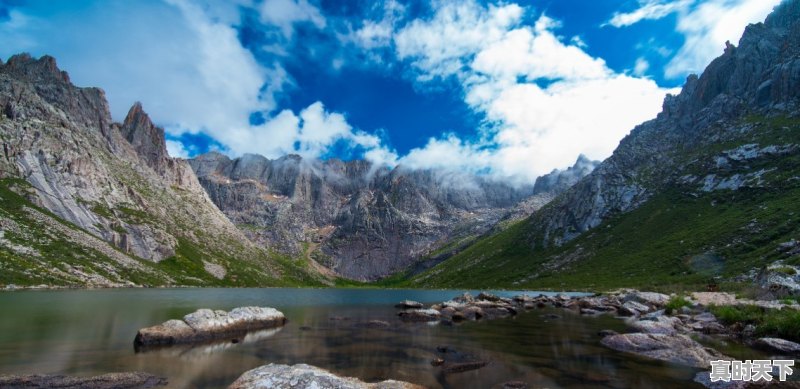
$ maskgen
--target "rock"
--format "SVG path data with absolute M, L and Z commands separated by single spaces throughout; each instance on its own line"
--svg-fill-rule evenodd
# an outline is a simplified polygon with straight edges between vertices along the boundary
M 753 346 L 759 348 L 776 353 L 778 353 L 783 356 L 800 356 L 800 344 L 790 341 L 778 338 L 758 338 L 753 344 Z
M 729 293 L 723 292 L 694 292 L 691 297 L 695 301 L 702 306 L 709 306 L 714 305 L 718 306 L 727 305 L 736 305 L 737 303 L 735 295 Z
M 488 307 L 486 308 L 482 308 L 483 314 L 486 318 L 490 320 L 512 316 L 517 314 L 516 310 L 510 307 Z
M 783 264 L 779 262 L 762 270 L 756 277 L 755 281 L 760 288 L 772 298 L 779 299 L 789 296 L 800 295 L 800 273 L 796 267 Z
M 473 306 L 469 306 L 460 311 L 460 312 L 466 319 L 471 320 L 478 320 L 484 317 L 485 315 L 483 311 L 480 307 Z
M 341 377 L 321 368 L 303 364 L 292 365 L 270 364 L 247 371 L 228 387 L 228 389 L 295 389 L 299 388 L 332 389 L 422 389 L 422 387 L 406 382 L 390 380 L 374 383 L 367 383 L 355 378 Z
M 598 332 L 598 335 L 602 337 L 604 337 L 614 335 L 618 335 L 618 332 L 611 330 L 606 329 Z
M 505 389 L 527 389 L 529 388 L 528 384 L 522 381 L 509 381 L 504 383 L 496 385 L 492 388 Z
M 423 308 L 423 304 L 419 302 L 409 300 L 405 300 L 395 305 L 395 307 L 403 309 L 419 309 Z
M 458 322 L 462 321 L 467 320 L 467 317 L 461 312 L 454 312 L 451 316 L 451 320 L 454 322 Z
M 364 325 L 368 328 L 378 329 L 383 328 L 387 328 L 391 326 L 389 322 L 380 320 L 370 320 Z
M 712 322 L 717 321 L 717 318 L 712 313 L 708 312 L 703 312 L 703 313 L 696 315 L 692 316 L 692 320 L 702 322 Z
M 485 361 L 470 361 L 472 362 L 467 362 L 447 363 L 442 366 L 442 372 L 446 374 L 458 373 L 473 370 L 479 369 L 486 366 L 489 363 Z
M 640 319 L 645 320 L 656 320 L 659 318 L 664 316 L 665 312 L 666 311 L 662 309 L 660 310 L 659 310 L 642 315 Z
M 578 305 L 582 308 L 589 309 L 596 311 L 612 311 L 616 309 L 614 306 L 609 305 L 609 301 L 605 298 L 599 297 L 595 298 L 591 297 L 589 298 L 581 299 Z
M 476 299 L 479 300 L 483 300 L 488 301 L 497 302 L 501 301 L 500 297 L 497 296 L 486 292 L 482 292 L 477 295 Z
M 621 307 L 618 312 L 622 315 L 629 316 L 633 316 L 649 312 L 650 311 L 650 307 L 636 301 L 628 301 L 623 303 Z
M 714 350 L 706 348 L 695 341 L 684 335 L 649 334 L 641 333 L 632 333 L 607 336 L 600 341 L 605 346 L 615 350 L 625 352 L 682 365 L 699 368 L 708 368 L 710 360 L 726 359 L 730 358 L 720 354 Z
M 724 326 L 718 322 L 714 321 L 703 321 L 699 322 L 691 323 L 690 327 L 692 330 L 700 332 L 707 334 L 716 334 L 723 333 L 727 332 Z
M 654 320 L 640 320 L 630 323 L 631 327 L 641 332 L 653 334 L 662 334 L 673 335 L 677 334 L 676 324 L 677 325 L 681 323 L 679 319 L 672 317 L 661 316 Z
M 202 342 L 225 338 L 245 333 L 249 331 L 278 327 L 285 324 L 286 319 L 283 313 L 272 308 L 260 307 L 239 307 L 228 312 L 217 310 L 201 309 L 187 315 L 181 320 L 170 320 L 159 325 L 140 329 L 133 342 L 136 347 Z
M 406 321 L 421 322 L 434 321 L 438 321 L 441 315 L 439 311 L 432 309 L 412 309 L 404 311 L 398 313 L 398 315 L 402 320 Z
M 710 372 L 706 371 L 702 371 L 697 373 L 693 379 L 693 381 L 699 383 L 707 388 L 714 389 L 744 389 L 748 387 L 750 383 L 742 381 L 716 381 L 712 382 L 710 379 Z
M 439 309 L 441 315 L 447 317 L 452 317 L 457 312 L 455 308 L 451 307 L 446 307 Z
M 471 303 L 475 302 L 475 300 L 473 296 L 468 292 L 464 292 L 462 295 L 452 299 L 452 301 L 454 301 L 460 303 Z
M 145 389 L 166 386 L 168 382 L 165 378 L 161 378 L 150 374 L 138 372 L 130 373 L 112 373 L 91 377 L 80 377 L 60 375 L 0 375 L 0 387 L 9 389 L 20 388 L 52 388 L 75 389 Z
M 645 292 L 635 291 L 630 293 L 625 296 L 624 301 L 633 301 L 658 307 L 664 306 L 668 302 L 670 298 L 669 296 L 664 294 L 652 292 Z
M 581 308 L 580 311 L 581 314 L 586 315 L 598 315 L 602 313 L 604 312 L 602 312 L 597 310 L 586 308 Z

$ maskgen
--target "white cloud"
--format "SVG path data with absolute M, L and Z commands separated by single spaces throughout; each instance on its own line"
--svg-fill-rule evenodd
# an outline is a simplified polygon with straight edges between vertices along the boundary
M 340 40 L 347 43 L 353 43 L 360 48 L 368 50 L 384 48 L 391 46 L 394 33 L 398 26 L 398 24 L 406 15 L 406 7 L 402 4 L 395 0 L 390 0 L 385 2 L 375 3 L 374 8 L 381 13 L 381 18 L 377 20 L 364 19 L 360 27 L 354 30 L 352 25 L 348 23 L 350 30 L 349 32 L 340 36 Z
M 529 182 L 536 177 L 553 169 L 571 165 L 580 153 L 595 159 L 603 159 L 611 153 L 621 138 L 637 124 L 657 115 L 666 92 L 676 92 L 661 88 L 651 80 L 615 73 L 599 58 L 592 57 L 581 49 L 579 42 L 564 43 L 554 32 L 561 23 L 544 15 L 539 16 L 533 26 L 522 24 L 525 10 L 514 4 L 483 7 L 473 2 L 443 2 L 430 20 L 416 20 L 395 34 L 397 57 L 407 60 L 415 70 L 416 79 L 423 83 L 439 78 L 455 78 L 463 86 L 465 103 L 485 114 L 492 125 L 483 131 L 479 140 L 465 141 L 453 135 L 431 140 L 423 147 L 413 150 L 399 161 L 401 165 L 416 167 L 433 166 L 482 171 L 488 169 L 494 174 Z
M 178 141 L 167 139 L 166 142 L 166 146 L 168 154 L 172 157 L 183 158 L 189 158 L 191 152 L 186 148 L 184 144 Z
M 689 12 L 680 14 L 678 20 L 677 31 L 685 35 L 685 42 L 665 68 L 665 76 L 670 77 L 680 77 L 690 73 L 700 73 L 710 61 L 721 54 L 725 46 L 725 42 L 729 41 L 735 44 L 741 36 L 746 26 L 751 23 L 761 22 L 781 0 L 711 0 L 699 5 Z
M 393 166 L 398 157 L 394 152 L 384 146 L 381 138 L 353 128 L 342 114 L 327 112 L 321 102 L 315 102 L 296 114 L 289 110 L 282 110 L 261 125 L 236 128 L 231 128 L 227 131 L 218 135 L 217 139 L 237 154 L 252 153 L 261 154 L 269 158 L 277 158 L 287 154 L 297 154 L 309 158 L 317 158 L 324 155 L 338 142 L 344 142 L 351 148 L 360 147 L 365 153 L 365 158 L 376 163 Z
M 655 20 L 660 19 L 676 11 L 684 10 L 692 4 L 694 0 L 678 0 L 674 1 L 652 0 L 640 0 L 640 7 L 632 12 L 626 13 L 615 13 L 607 23 L 615 27 L 622 27 L 631 25 L 643 20 Z
M 318 8 L 311 4 L 306 0 L 265 0 L 261 5 L 259 11 L 262 22 L 278 26 L 286 37 L 291 38 L 294 31 L 294 23 L 307 22 L 311 23 L 318 28 L 324 28 L 326 25 L 326 20 Z
M 645 58 L 641 57 L 636 60 L 633 71 L 633 74 L 639 76 L 644 76 L 650 66 L 649 62 L 645 59 Z
M 629 26 L 644 20 L 653 20 L 662 18 L 673 13 L 677 14 L 677 21 L 676 31 L 684 35 L 684 43 L 665 68 L 664 75 L 669 78 L 679 78 L 691 73 L 699 73 L 707 66 L 709 62 L 721 54 L 727 40 L 735 44 L 741 36 L 747 24 L 762 22 L 769 13 L 782 0 L 708 0 L 704 1 L 692 0 L 677 0 L 673 1 L 655 0 L 640 0 L 640 8 L 628 13 L 615 13 L 608 24 L 617 27 Z M 667 49 L 659 48 L 660 54 L 666 57 L 672 53 Z

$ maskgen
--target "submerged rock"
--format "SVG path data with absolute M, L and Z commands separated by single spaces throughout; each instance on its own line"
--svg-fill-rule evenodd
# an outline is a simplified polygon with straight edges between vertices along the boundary
M 20 388 L 44 388 L 81 389 L 145 389 L 166 386 L 168 382 L 165 378 L 157 377 L 150 374 L 138 372 L 129 372 L 127 373 L 112 373 L 91 377 L 80 377 L 60 375 L 14 375 L 0 376 L 0 387 L 9 389 Z
M 418 309 L 423 308 L 423 304 L 419 302 L 410 300 L 405 300 L 395 305 L 395 307 L 403 309 Z
M 242 334 L 249 331 L 265 329 L 282 326 L 287 321 L 283 313 L 272 308 L 262 307 L 239 307 L 228 312 L 220 310 L 201 309 L 187 315 L 181 320 L 170 320 L 158 325 L 141 329 L 137 334 L 134 343 L 135 347 L 201 342 L 214 340 Z
M 411 309 L 398 313 L 401 319 L 407 321 L 421 321 L 425 322 L 430 321 L 438 321 L 441 316 L 440 312 L 434 309 Z
M 259 389 L 263 388 L 278 389 L 298 389 L 302 388 L 329 389 L 422 389 L 421 386 L 401 381 L 389 380 L 376 383 L 367 383 L 355 378 L 338 376 L 324 369 L 304 364 L 291 365 L 270 364 L 247 371 L 228 387 L 228 389 Z
M 483 368 L 489 363 L 485 361 L 472 361 L 470 362 L 447 363 L 442 366 L 442 372 L 446 374 L 450 374 L 463 372 Z

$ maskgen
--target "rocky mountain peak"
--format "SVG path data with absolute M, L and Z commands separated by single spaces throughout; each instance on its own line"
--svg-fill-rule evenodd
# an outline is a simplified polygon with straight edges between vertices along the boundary
M 139 155 L 151 168 L 160 173 L 164 173 L 165 162 L 169 157 L 166 148 L 164 130 L 154 125 L 149 116 L 144 110 L 140 102 L 136 102 L 130 109 L 120 129 L 123 136 L 134 148 Z
M 12 56 L 4 66 L 4 71 L 14 75 L 18 78 L 27 80 L 33 82 L 49 82 L 70 83 L 70 79 L 68 73 L 59 69 L 55 60 L 52 56 L 46 55 L 36 59 L 27 53 L 23 53 Z
M 34 93 L 45 102 L 62 111 L 66 116 L 65 120 L 81 128 L 99 130 L 103 135 L 107 135 L 112 121 L 109 108 L 103 90 L 96 88 L 84 88 L 73 86 L 67 73 L 59 69 L 54 58 L 46 55 L 38 59 L 33 58 L 30 54 L 24 53 L 12 56 L 7 62 L 0 67 L 0 72 L 19 82 L 26 83 L 32 85 Z M 5 103 L 4 111 L 13 112 L 23 118 L 27 116 L 35 116 L 39 114 L 32 109 L 31 95 L 24 98 L 18 95 L 15 99 L 8 99 Z
M 535 182 L 533 190 L 534 194 L 548 193 L 559 193 L 569 188 L 585 176 L 592 172 L 601 162 L 599 161 L 593 161 L 581 153 L 573 165 L 564 170 L 554 169 L 551 173 L 537 178 Z

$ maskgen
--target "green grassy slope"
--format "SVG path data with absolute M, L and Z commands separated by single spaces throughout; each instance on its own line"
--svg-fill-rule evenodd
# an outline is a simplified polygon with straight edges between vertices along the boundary
M 635 211 L 616 216 L 561 247 L 531 248 L 531 236 L 537 234 L 534 218 L 520 222 L 495 235 L 484 238 L 438 266 L 410 279 L 394 280 L 390 284 L 396 286 L 438 287 L 588 289 L 594 290 L 621 287 L 636 287 L 656 289 L 702 288 L 713 279 L 722 282 L 779 259 L 799 264 L 799 257 L 788 258 L 777 249 L 780 243 L 800 238 L 800 152 L 796 150 L 790 154 L 754 159 L 741 168 L 749 172 L 764 170 L 762 186 L 735 190 L 699 191 L 696 185 L 670 183 Z M 760 146 L 800 144 L 800 120 L 783 118 L 768 119 L 751 117 L 742 121 L 756 127 L 743 135 L 720 143 L 677 152 L 676 158 L 686 169 L 680 173 L 703 175 L 712 159 L 721 152 L 745 144 L 756 143 Z

